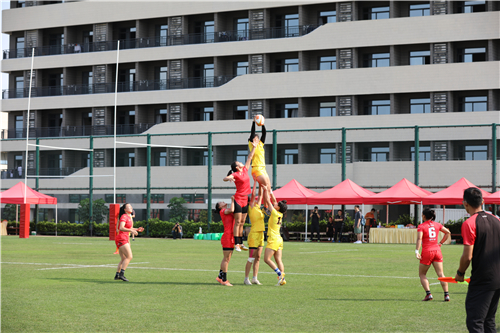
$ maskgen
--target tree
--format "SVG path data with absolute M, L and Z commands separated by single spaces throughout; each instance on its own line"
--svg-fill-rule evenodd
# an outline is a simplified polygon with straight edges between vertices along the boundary
M 101 199 L 93 200 L 93 207 L 92 205 L 93 213 L 93 220 L 100 224 L 105 219 L 108 213 L 108 208 L 105 204 L 105 200 Z M 78 209 L 78 213 L 80 222 L 86 222 L 90 220 L 89 213 L 89 199 L 81 200 Z
M 14 204 L 6 204 L 3 210 L 2 211 L 2 219 L 6 219 L 10 221 L 15 221 L 16 219 L 16 205 Z M 18 209 L 18 221 L 20 218 L 20 209 Z
M 185 220 L 188 213 L 188 209 L 182 205 L 186 203 L 186 202 L 184 198 L 175 197 L 170 200 L 170 201 L 167 207 L 170 209 L 169 220 L 172 222 L 181 222 Z

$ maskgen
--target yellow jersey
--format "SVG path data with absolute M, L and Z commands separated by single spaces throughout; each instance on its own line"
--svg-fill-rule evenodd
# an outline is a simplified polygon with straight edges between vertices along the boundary
M 256 205 L 253 207 L 249 205 L 248 210 L 248 215 L 250 219 L 251 223 L 251 231 L 258 232 L 265 231 L 265 229 L 264 214 L 260 208 Z
M 268 237 L 277 237 L 275 238 L 281 237 L 280 234 L 280 229 L 282 222 L 283 214 L 273 208 L 268 223 Z
M 260 140 L 258 144 L 255 148 L 254 157 L 253 155 L 252 162 L 252 167 L 265 167 L 265 159 L 264 142 L 263 144 Z M 249 150 L 250 152 L 253 148 L 253 146 L 252 142 L 248 142 Z

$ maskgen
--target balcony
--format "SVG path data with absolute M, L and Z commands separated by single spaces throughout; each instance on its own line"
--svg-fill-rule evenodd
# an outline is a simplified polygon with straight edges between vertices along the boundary
M 203 77 L 162 80 L 146 80 L 126 82 L 118 82 L 117 92 L 127 92 L 148 91 L 178 89 L 205 88 L 218 87 L 232 80 L 236 76 L 219 76 L 215 77 Z M 115 83 L 98 83 L 100 84 L 82 85 L 54 86 L 36 87 L 32 87 L 31 92 L 31 97 L 63 96 L 108 93 L 115 93 Z M 2 99 L 27 98 L 29 94 L 29 88 L 23 88 L 21 89 L 10 89 L 2 91 Z
M 173 46 L 206 43 L 213 43 L 280 38 L 298 37 L 308 34 L 314 30 L 319 26 L 307 25 L 282 28 L 272 28 L 243 30 L 223 31 L 206 34 L 196 33 L 175 36 L 139 38 L 124 40 L 120 40 L 120 49 L 146 48 L 153 47 Z M 80 44 L 70 44 L 51 46 L 45 46 L 35 47 L 35 56 L 43 56 L 92 52 L 111 51 L 117 49 L 118 41 L 109 41 Z M 27 57 L 31 57 L 33 47 L 23 48 L 7 49 L 3 51 L 3 59 L 11 59 Z
M 64 137 L 87 136 L 93 135 L 97 136 L 114 135 L 114 125 L 102 125 L 98 126 L 72 126 L 50 127 L 30 128 L 29 137 L 31 138 L 54 137 Z M 121 124 L 117 124 L 116 131 L 117 135 L 136 134 L 140 134 L 146 131 L 156 124 L 144 123 L 139 124 L 131 124 L 127 125 Z M 26 138 L 26 129 L 19 130 L 11 129 L 7 130 L 3 129 L 1 139 Z

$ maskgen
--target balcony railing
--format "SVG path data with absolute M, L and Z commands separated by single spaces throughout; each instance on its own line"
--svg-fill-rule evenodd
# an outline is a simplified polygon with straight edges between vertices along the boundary
M 180 35 L 174 35 L 163 37 L 151 37 L 120 40 L 120 50 L 126 49 L 170 46 L 209 43 L 267 39 L 296 37 L 306 35 L 314 30 L 319 26 L 313 25 L 305 25 L 280 28 L 271 28 L 242 30 L 222 31 L 205 34 L 201 33 L 196 33 Z M 118 41 L 108 41 L 79 44 L 71 44 L 35 47 L 35 56 L 42 56 L 79 53 L 109 51 L 117 49 Z M 11 59 L 16 58 L 31 57 L 33 47 L 23 48 L 7 49 L 3 51 L 3 59 Z
M 146 80 L 126 82 L 118 82 L 118 92 L 152 91 L 157 90 L 183 89 L 198 88 L 207 88 L 220 86 L 232 80 L 235 76 L 219 76 L 215 77 L 206 77 L 173 79 L 163 80 Z M 115 93 L 115 83 L 95 83 L 97 84 L 83 85 L 53 86 L 39 87 L 32 87 L 31 92 L 31 97 L 61 96 L 72 95 L 97 94 L 102 93 Z M 27 98 L 29 94 L 29 88 L 23 88 L 21 89 L 10 89 L 2 91 L 2 99 Z
M 53 127 L 31 128 L 29 132 L 29 138 L 50 137 L 63 137 L 86 136 L 94 135 L 98 136 L 107 135 L 114 135 L 114 125 L 102 125 L 98 126 L 69 126 Z M 141 123 L 139 124 L 118 124 L 116 128 L 117 135 L 134 134 L 140 134 L 146 131 L 155 125 L 150 123 Z M 2 130 L 2 139 L 22 138 L 26 138 L 26 129 L 19 130 L 13 129 L 6 130 Z

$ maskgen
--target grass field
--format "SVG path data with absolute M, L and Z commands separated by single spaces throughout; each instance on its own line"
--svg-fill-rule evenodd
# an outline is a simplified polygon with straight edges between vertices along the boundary
M 275 287 L 276 275 L 262 260 L 259 279 L 263 285 L 244 286 L 243 281 L 247 253 L 235 253 L 229 267 L 228 278 L 235 287 L 220 286 L 215 280 L 222 257 L 220 242 L 214 241 L 150 239 L 138 238 L 132 244 L 134 257 L 126 273 L 129 283 L 112 280 L 120 257 L 112 254 L 115 249 L 114 243 L 104 238 L 64 237 L 45 237 L 37 236 L 26 239 L 7 236 L 1 238 L 1 332 L 107 331 L 113 332 L 162 331 L 248 331 L 255 332 L 326 331 L 455 332 L 466 331 L 464 302 L 467 289 L 465 285 L 450 284 L 451 303 L 443 303 L 443 293 L 432 268 L 428 275 L 435 300 L 428 302 L 421 301 L 425 295 L 418 278 L 418 262 L 414 256 L 414 245 L 348 244 L 285 242 L 283 259 L 287 278 L 287 286 Z M 462 250 L 462 245 L 443 246 L 445 275 L 454 276 Z

